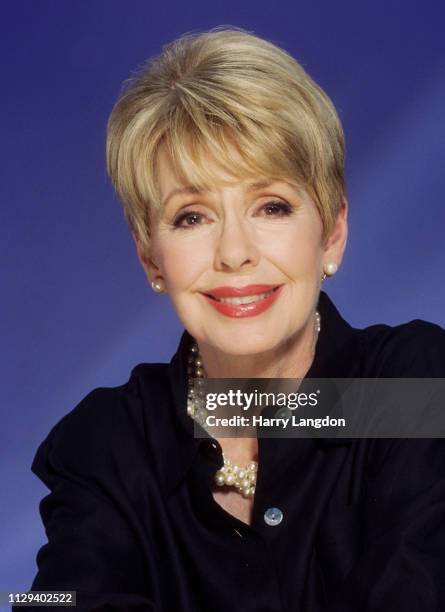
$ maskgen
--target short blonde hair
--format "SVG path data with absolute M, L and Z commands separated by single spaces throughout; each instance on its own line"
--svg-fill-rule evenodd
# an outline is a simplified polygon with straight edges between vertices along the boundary
M 238 28 L 217 28 L 206 32 L 187 34 L 163 47 L 160 55 L 150 59 L 136 75 L 127 82 L 109 118 L 107 138 L 107 169 L 124 209 L 124 215 L 131 229 L 148 250 L 150 245 L 150 221 L 152 209 L 161 207 L 155 169 L 160 147 L 165 147 L 179 177 L 186 185 L 205 190 L 211 189 L 215 179 L 208 171 L 209 159 L 214 160 L 223 172 L 240 179 L 261 176 L 273 179 L 292 180 L 302 186 L 316 203 L 322 220 L 325 236 L 329 235 L 345 195 L 344 172 L 344 135 L 338 116 L 330 99 L 292 56 L 272 43 Z

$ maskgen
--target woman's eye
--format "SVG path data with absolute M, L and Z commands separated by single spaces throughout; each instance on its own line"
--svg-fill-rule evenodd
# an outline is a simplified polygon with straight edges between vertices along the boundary
M 192 212 L 186 212 L 178 216 L 173 222 L 174 228 L 181 228 L 186 229 L 194 227 L 192 226 L 201 225 L 200 221 L 203 217 L 201 213 L 190 211 Z
M 293 207 L 286 202 L 280 201 L 271 201 L 260 207 L 259 211 L 267 217 L 276 218 L 280 218 L 288 216 L 293 213 Z M 174 229 L 180 228 L 181 229 L 191 229 L 196 226 L 202 225 L 205 221 L 205 215 L 202 214 L 196 211 L 188 211 L 179 215 L 172 223 Z
M 262 206 L 260 210 L 264 211 L 265 215 L 271 217 L 278 217 L 278 218 L 287 216 L 292 214 L 293 210 L 292 206 L 285 202 L 278 201 L 274 201 L 266 204 Z

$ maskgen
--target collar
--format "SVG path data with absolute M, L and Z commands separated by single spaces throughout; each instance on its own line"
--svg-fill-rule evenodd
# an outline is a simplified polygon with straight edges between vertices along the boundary
M 359 330 L 354 329 L 342 317 L 332 301 L 326 293 L 321 290 L 317 307 L 321 318 L 321 330 L 317 341 L 314 359 L 307 373 L 305 378 L 347 378 L 359 376 L 359 365 L 357 352 L 359 348 Z
M 177 350 L 169 364 L 142 364 L 133 369 L 133 376 L 138 379 L 139 392 L 147 420 L 147 435 L 150 439 L 150 445 L 165 494 L 169 496 L 185 477 L 202 445 L 211 453 L 211 437 L 200 439 L 194 437 L 194 423 L 187 413 L 187 387 L 189 347 L 193 339 L 188 332 L 184 330 Z M 325 292 L 321 291 L 317 307 L 321 317 L 321 330 L 318 338 L 313 362 L 305 378 L 346 378 L 359 376 L 358 331 L 351 327 L 341 316 L 331 300 Z M 317 438 L 316 443 L 331 446 L 346 445 L 351 443 L 351 439 L 343 438 Z M 156 410 L 156 418 L 152 417 Z M 153 366 L 158 368 L 155 373 Z

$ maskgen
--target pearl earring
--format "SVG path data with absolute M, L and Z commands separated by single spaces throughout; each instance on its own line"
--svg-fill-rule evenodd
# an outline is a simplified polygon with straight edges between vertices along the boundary
M 328 263 L 324 265 L 324 273 L 322 279 L 323 282 L 328 276 L 332 276 L 337 272 L 338 268 L 337 264 L 333 262 L 328 262 Z
M 162 281 L 160 280 L 155 280 L 151 282 L 151 286 L 154 292 L 160 293 L 164 291 L 164 285 Z

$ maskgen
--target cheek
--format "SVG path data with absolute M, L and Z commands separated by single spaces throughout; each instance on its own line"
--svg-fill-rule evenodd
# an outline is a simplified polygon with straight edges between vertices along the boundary
M 189 239 L 181 240 L 164 240 L 159 243 L 159 264 L 167 286 L 169 293 L 173 294 L 182 290 L 190 287 L 196 282 L 209 266 L 209 249 L 201 246 L 197 248 L 196 241 Z
M 319 225 L 315 222 L 310 223 L 290 224 L 287 228 L 283 228 L 274 240 L 268 239 L 263 241 L 262 253 L 267 254 L 267 258 L 289 276 L 293 277 L 301 275 L 311 275 L 317 273 L 321 264 L 322 253 L 321 242 L 321 233 Z

